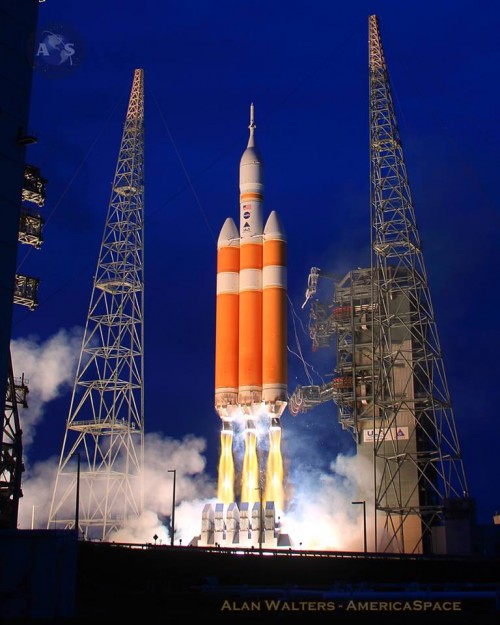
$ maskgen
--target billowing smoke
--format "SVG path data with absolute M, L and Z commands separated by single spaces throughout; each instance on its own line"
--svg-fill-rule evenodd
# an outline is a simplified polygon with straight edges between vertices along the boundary
M 287 509 L 280 519 L 282 532 L 289 534 L 294 547 L 304 549 L 363 550 L 363 518 L 361 506 L 353 505 L 353 501 L 364 500 L 368 511 L 372 505 L 373 477 L 368 461 L 354 455 L 339 442 L 340 448 L 324 449 L 325 427 L 330 438 L 335 438 L 333 421 L 307 424 L 307 417 L 298 416 L 293 427 L 284 427 L 285 443 L 283 453 L 286 464 Z M 141 516 L 130 520 L 124 528 L 109 538 L 117 542 L 170 544 L 174 468 L 176 480 L 175 532 L 174 543 L 186 545 L 200 534 L 202 511 L 207 502 L 215 506 L 217 485 L 207 470 L 205 455 L 207 441 L 190 433 L 178 441 L 154 431 L 145 435 L 144 511 Z M 22 412 L 25 451 L 34 438 L 36 426 L 40 424 L 48 403 L 64 392 L 73 381 L 81 343 L 81 331 L 76 329 L 69 332 L 62 330 L 41 344 L 34 339 L 12 341 L 12 350 L 16 376 L 21 370 L 30 379 L 29 408 Z M 58 458 L 53 457 L 31 465 L 25 457 L 27 469 L 23 475 L 23 496 L 20 503 L 19 528 L 46 528 L 57 470 Z M 371 522 L 368 516 L 368 536 L 371 535 Z
M 15 378 L 23 374 L 29 387 L 28 408 L 19 410 L 23 435 L 24 461 L 26 466 L 22 483 L 23 496 L 20 501 L 18 524 L 20 528 L 46 528 L 57 472 L 59 457 L 53 457 L 31 464 L 29 460 L 29 449 L 51 401 L 67 393 L 74 381 L 83 332 L 80 327 L 69 331 L 63 330 L 44 341 L 39 341 L 34 337 L 12 340 L 11 348 Z M 199 532 L 201 513 L 204 505 L 215 492 L 215 486 L 205 471 L 206 463 L 204 455 L 206 440 L 188 434 L 179 442 L 156 432 L 145 435 L 144 510 L 141 518 L 131 519 L 127 526 L 112 539 L 128 542 L 152 542 L 155 534 L 159 540 L 166 541 L 169 536 L 169 519 L 172 510 L 173 476 L 168 469 L 176 469 L 176 488 L 177 514 L 175 539 L 186 544 Z M 67 502 L 72 514 L 74 502 Z
M 150 543 L 151 544 L 169 544 L 170 539 L 168 529 L 161 521 L 157 513 L 147 509 L 138 517 L 130 518 L 125 527 L 118 531 L 113 533 L 110 538 L 110 542 L 116 542 L 138 544 Z
M 35 434 L 35 430 L 43 417 L 47 404 L 68 390 L 73 382 L 80 350 L 83 330 L 79 328 L 74 328 L 69 331 L 62 329 L 55 335 L 40 343 L 34 338 L 22 338 L 11 341 L 11 349 L 14 377 L 19 378 L 23 373 L 29 389 L 27 398 L 29 409 L 20 409 L 20 419 L 23 432 L 23 445 L 26 450 L 33 441 Z
M 352 501 L 365 501 L 367 516 L 367 532 L 370 546 L 373 527 L 369 511 L 373 506 L 373 480 L 372 469 L 367 459 L 357 456 L 339 454 L 326 471 L 302 464 L 292 471 L 288 479 L 291 493 L 286 512 L 279 519 L 282 533 L 289 535 L 294 548 L 307 550 L 363 551 L 364 527 L 363 511 L 361 506 L 353 505 Z M 171 537 L 170 530 L 172 508 L 173 476 L 167 472 L 169 466 L 176 466 L 175 544 L 188 545 L 192 539 L 200 535 L 202 511 L 207 502 L 215 506 L 215 486 L 205 473 L 205 463 L 202 453 L 206 446 L 202 439 L 188 436 L 181 441 L 163 438 L 158 434 L 146 435 L 146 451 L 147 465 L 145 469 L 145 512 L 140 518 L 131 520 L 124 528 L 109 538 L 117 542 L 152 543 L 156 534 L 156 544 L 170 544 Z
M 203 454 L 206 444 L 203 439 L 188 435 L 180 441 L 165 437 L 157 433 L 145 435 L 145 451 L 146 465 L 144 471 L 144 512 L 140 517 L 131 518 L 123 529 L 111 536 L 110 540 L 118 542 L 152 543 L 156 534 L 158 543 L 170 541 L 170 519 L 172 511 L 173 483 L 173 474 L 169 472 L 169 467 L 175 467 L 176 484 L 175 537 L 176 545 L 181 539 L 183 544 L 188 544 L 191 539 L 200 533 L 201 514 L 203 508 L 215 491 L 215 486 L 211 479 L 205 472 L 206 463 Z M 23 497 L 20 504 L 19 517 L 19 527 L 24 528 L 43 528 L 47 526 L 58 463 L 58 457 L 33 464 L 23 476 Z M 74 496 L 62 511 L 72 517 L 74 513 Z M 82 501 L 84 496 L 84 489 L 82 484 Z
M 168 524 L 161 520 L 162 515 L 148 508 L 138 517 L 129 519 L 124 527 L 110 536 L 108 540 L 117 542 L 141 544 L 147 543 L 154 544 L 171 544 L 171 517 Z M 174 545 L 188 545 L 195 538 L 200 535 L 202 513 L 204 506 L 208 503 L 215 505 L 217 499 L 183 499 L 182 495 L 176 496 Z
M 152 433 L 145 435 L 144 499 L 144 512 L 139 518 L 131 519 L 124 528 L 109 537 L 116 542 L 151 543 L 156 534 L 158 544 L 171 541 L 171 525 L 174 471 L 175 469 L 175 492 L 176 498 L 174 539 L 176 546 L 180 542 L 185 545 L 200 533 L 202 511 L 204 506 L 215 493 L 216 485 L 205 472 L 206 463 L 203 453 L 207 445 L 204 439 L 188 434 L 180 441 L 165 437 L 158 433 Z M 166 523 L 168 517 L 168 528 Z
M 58 333 L 44 341 L 39 341 L 36 337 L 20 338 L 11 341 L 11 351 L 14 377 L 19 378 L 23 375 L 29 390 L 27 397 L 28 408 L 19 408 L 20 423 L 23 434 L 23 447 L 25 470 L 22 477 L 23 496 L 20 501 L 19 514 L 19 528 L 37 528 L 46 527 L 53 486 L 57 470 L 58 458 L 53 457 L 37 463 L 31 468 L 29 461 L 29 449 L 35 438 L 37 428 L 41 423 L 50 403 L 68 391 L 73 383 L 83 334 L 82 328 L 76 327 L 70 330 L 61 329 Z
M 46 529 L 50 509 L 51 501 L 58 465 L 58 458 L 52 457 L 46 460 L 37 462 L 31 466 L 27 464 L 26 470 L 23 474 L 22 483 L 23 496 L 20 501 L 18 519 L 18 525 L 20 529 Z
M 206 448 L 206 440 L 192 435 L 187 435 L 180 441 L 165 437 L 158 433 L 152 433 L 145 436 L 145 490 L 144 494 L 146 506 L 164 516 L 169 516 L 171 512 L 173 485 L 173 474 L 167 471 L 176 471 L 176 501 L 190 500 L 212 497 L 215 491 L 215 486 L 205 472 L 206 462 L 203 452 Z
M 373 480 L 372 469 L 367 459 L 359 456 L 347 456 L 340 453 L 331 464 L 327 472 L 302 465 L 292 472 L 291 478 L 293 493 L 286 513 L 281 521 L 282 531 L 290 536 L 295 548 L 307 550 L 321 550 L 358 551 L 363 550 L 364 532 L 364 522 L 362 506 L 353 505 L 352 501 L 365 501 L 367 516 L 367 532 L 370 537 L 372 527 L 369 512 L 373 505 Z

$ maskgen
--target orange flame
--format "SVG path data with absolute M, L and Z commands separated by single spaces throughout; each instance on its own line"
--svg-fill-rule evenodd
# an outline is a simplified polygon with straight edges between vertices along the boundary
M 276 510 L 279 511 L 284 511 L 284 493 L 283 480 L 284 476 L 283 463 L 281 452 L 281 428 L 271 428 L 269 431 L 269 451 L 266 472 L 266 478 L 265 501 L 274 501 Z
M 233 436 L 231 432 L 221 431 L 221 449 L 218 472 L 218 492 L 217 497 L 219 501 L 227 505 L 234 501 L 234 463 L 232 449 Z
M 245 434 L 245 452 L 243 464 L 241 500 L 252 504 L 260 500 L 259 491 L 259 471 L 256 444 L 256 432 L 248 430 Z

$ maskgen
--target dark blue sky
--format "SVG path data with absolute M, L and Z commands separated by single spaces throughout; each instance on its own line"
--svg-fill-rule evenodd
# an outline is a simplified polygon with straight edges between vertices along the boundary
M 63 328 L 84 327 L 134 68 L 145 69 L 146 274 L 145 345 L 146 430 L 177 438 L 192 433 L 207 440 L 207 471 L 215 476 L 220 426 L 213 407 L 216 237 L 226 217 L 238 218 L 238 164 L 246 144 L 250 101 L 255 103 L 256 136 L 265 164 L 265 211 L 278 210 L 287 232 L 289 256 L 289 297 L 306 327 L 307 313 L 301 310 L 310 266 L 340 273 L 369 264 L 368 15 L 376 13 L 379 19 L 440 338 L 472 496 L 477 498 L 480 520 L 488 523 L 500 504 L 498 469 L 500 437 L 496 387 L 500 381 L 498 320 L 499 299 L 498 112 L 500 49 L 498 34 L 500 11 L 495 2 L 452 1 L 408 3 L 399 1 L 339 3 L 329 1 L 288 3 L 250 2 L 89 0 L 76 3 L 49 0 L 40 5 L 39 30 L 58 25 L 74 40 L 78 63 L 72 71 L 35 69 L 30 125 L 38 135 L 38 144 L 29 148 L 28 158 L 48 178 L 45 241 L 41 251 L 18 251 L 23 273 L 41 278 L 38 310 L 15 309 L 13 338 L 36 336 L 41 343 Z M 308 441 L 311 462 L 327 464 L 351 443 L 337 424 L 334 404 L 294 419 L 287 411 L 283 418 L 284 436 Z M 29 451 L 31 462 L 59 453 L 70 399 L 69 390 L 47 406 Z M 298 328 L 304 358 L 325 375 L 333 365 L 333 353 L 312 354 L 309 338 Z M 289 390 L 307 382 L 301 361 L 289 353 Z M 289 348 L 297 351 L 290 308 Z M 27 378 L 36 379 L 37 371 L 26 371 Z

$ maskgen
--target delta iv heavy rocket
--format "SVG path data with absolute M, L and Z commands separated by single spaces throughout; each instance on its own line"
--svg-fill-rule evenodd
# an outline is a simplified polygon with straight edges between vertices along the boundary
M 239 233 L 232 218 L 227 218 L 219 235 L 217 250 L 216 353 L 215 362 L 215 408 L 222 421 L 222 431 L 226 436 L 225 444 L 227 456 L 230 437 L 232 443 L 233 422 L 243 418 L 245 431 L 255 432 L 258 423 L 264 421 L 271 429 L 280 427 L 280 418 L 287 404 L 287 338 L 286 307 L 287 303 L 286 256 L 286 238 L 276 210 L 271 212 L 263 229 L 263 201 L 264 197 L 263 162 L 255 144 L 254 104 L 250 108 L 249 142 L 240 162 L 239 176 L 240 196 L 240 224 Z M 245 459 L 254 452 L 251 439 L 246 439 Z M 232 491 L 226 496 L 231 499 Z

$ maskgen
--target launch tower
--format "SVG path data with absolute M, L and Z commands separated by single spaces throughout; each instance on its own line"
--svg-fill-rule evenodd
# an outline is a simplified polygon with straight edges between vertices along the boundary
M 333 381 L 325 386 L 297 387 L 290 401 L 290 410 L 296 414 L 331 398 L 337 404 L 340 424 L 353 434 L 359 454 L 371 460 L 374 471 L 374 513 L 371 519 L 376 550 L 412 553 L 452 551 L 459 548 L 451 536 L 469 512 L 466 480 L 422 252 L 382 45 L 377 17 L 369 16 L 371 203 L 371 268 L 351 271 L 344 278 L 335 280 L 335 293 L 331 305 L 312 301 L 310 331 L 315 347 L 329 345 L 331 337 L 336 336 L 337 360 Z M 308 298 L 315 294 L 320 271 L 313 267 L 309 280 Z
M 143 69 L 136 69 L 134 76 L 98 262 L 58 469 L 47 527 L 75 528 L 76 518 L 80 529 L 88 537 L 106 540 L 113 531 L 121 528 L 128 517 L 140 515 L 142 508 L 142 474 L 144 458 L 143 339 L 144 281 L 143 266 L 144 244 L 144 118 Z

